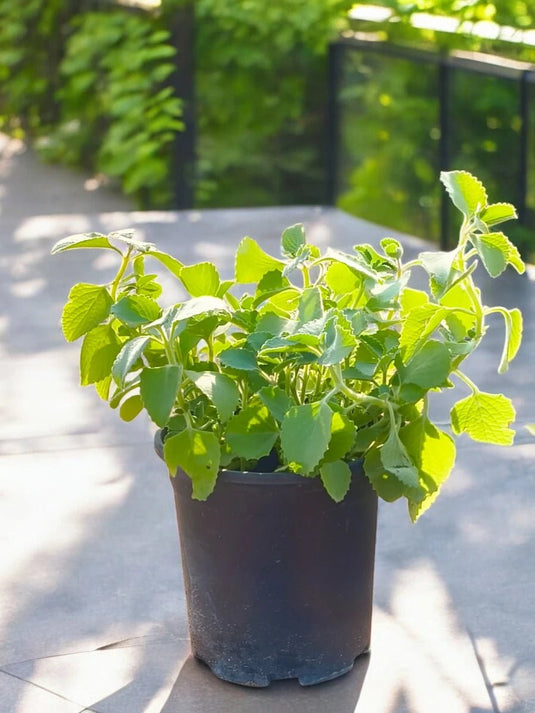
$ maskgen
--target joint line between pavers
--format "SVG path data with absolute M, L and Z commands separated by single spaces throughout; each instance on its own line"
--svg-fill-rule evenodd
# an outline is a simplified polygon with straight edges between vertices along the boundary
M 476 640 L 474 636 L 470 630 L 467 630 L 468 635 L 473 649 L 476 660 L 491 702 L 493 713 L 501 713 L 494 691 L 492 682 L 490 680 L 482 657 L 479 652 Z

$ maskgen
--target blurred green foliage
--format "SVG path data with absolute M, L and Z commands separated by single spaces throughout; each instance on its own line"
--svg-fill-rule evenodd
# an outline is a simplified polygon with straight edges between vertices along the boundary
M 66 2 L 62 0 L 31 0 L 23 5 L 7 0 L 0 0 L 0 113 L 5 131 L 30 137 L 46 159 L 85 167 L 117 179 L 125 193 L 132 195 L 141 207 L 169 206 L 172 195 L 170 146 L 176 131 L 182 129 L 180 101 L 167 81 L 176 68 L 173 62 L 176 51 L 169 43 L 170 35 L 157 16 L 117 8 L 109 3 L 87 2 Z
M 461 32 L 455 33 L 417 28 L 409 22 L 415 12 L 429 12 L 453 16 L 471 23 L 486 19 L 514 25 L 520 29 L 535 8 L 517 2 L 513 15 L 512 3 L 491 4 L 486 2 L 457 3 L 450 0 L 434 3 L 383 0 L 380 4 L 393 8 L 396 15 L 381 23 L 352 20 L 352 27 L 369 45 L 345 49 L 339 98 L 341 107 L 341 150 L 338 179 L 339 205 L 351 213 L 400 230 L 438 241 L 440 233 L 440 199 L 434 185 L 436 173 L 440 170 L 441 126 L 439 100 L 441 81 L 437 63 L 414 51 L 457 54 L 459 50 L 495 55 L 494 59 L 468 55 L 485 60 L 476 72 L 467 64 L 450 68 L 448 83 L 442 86 L 449 96 L 448 139 L 449 168 L 475 171 L 487 185 L 490 196 L 501 195 L 505 199 L 521 206 L 520 176 L 523 169 L 520 151 L 524 128 L 521 113 L 522 71 L 535 61 L 535 47 Z M 523 218 L 533 225 L 535 214 L 535 147 L 532 134 L 528 143 L 528 178 L 526 210 Z M 510 230 L 513 239 L 526 257 L 535 258 L 535 234 L 527 226 L 516 226 Z M 526 86 L 535 113 L 535 86 Z M 380 51 L 386 45 L 399 48 L 395 54 Z M 450 239 L 458 227 L 452 215 L 450 229 Z M 522 60 L 527 64 L 508 63 L 506 59 Z M 508 67 L 508 72 L 497 78 L 502 66 Z
M 197 34 L 197 93 L 199 132 L 199 179 L 197 198 L 200 205 L 255 205 L 316 202 L 323 200 L 325 193 L 325 121 L 327 89 L 326 56 L 328 41 L 344 27 L 352 0 L 198 0 L 195 5 Z

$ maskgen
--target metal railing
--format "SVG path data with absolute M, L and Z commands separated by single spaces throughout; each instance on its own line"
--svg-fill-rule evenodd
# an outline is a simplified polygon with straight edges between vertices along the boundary
M 469 53 L 441 54 L 348 36 L 331 44 L 329 54 L 329 101 L 327 185 L 329 203 L 339 205 L 366 218 L 389 224 L 377 215 L 378 207 L 373 208 L 374 178 L 382 177 L 386 205 L 389 194 L 399 197 L 399 217 L 389 226 L 421 235 L 424 224 L 435 234 L 422 236 L 437 239 L 444 249 L 448 246 L 451 227 L 449 202 L 444 194 L 432 193 L 438 171 L 465 167 L 480 177 L 490 190 L 490 198 L 513 201 L 519 211 L 519 223 L 526 227 L 535 227 L 535 158 L 533 154 L 535 133 L 535 65 Z M 420 171 L 420 178 L 411 184 L 415 171 Z M 405 116 L 403 109 L 404 101 L 408 108 Z

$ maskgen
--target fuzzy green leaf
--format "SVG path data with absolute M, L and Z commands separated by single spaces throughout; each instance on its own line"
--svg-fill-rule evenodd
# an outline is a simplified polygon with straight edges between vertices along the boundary
M 343 263 L 339 262 L 332 262 L 327 269 L 325 276 L 325 281 L 334 294 L 339 295 L 345 295 L 351 293 L 355 293 L 362 284 L 362 276 Z
M 504 271 L 508 264 L 511 264 L 520 275 L 525 271 L 525 266 L 517 249 L 503 233 L 496 232 L 472 236 L 471 239 L 488 273 L 493 277 L 497 277 Z
M 483 185 L 476 177 L 465 171 L 451 171 L 449 172 L 441 172 L 440 179 L 447 191 L 454 205 L 467 217 L 471 216 L 478 210 L 482 210 L 487 204 L 488 200 L 486 191 Z
M 349 489 L 351 481 L 351 471 L 348 464 L 338 459 L 337 461 L 324 463 L 320 469 L 320 477 L 327 492 L 335 502 L 339 502 L 343 500 Z
M 157 303 L 151 298 L 141 295 L 134 294 L 126 296 L 120 299 L 111 309 L 112 314 L 124 324 L 130 327 L 136 327 L 153 322 L 159 318 L 161 314 L 161 309 Z
M 269 454 L 279 435 L 279 429 L 273 417 L 266 406 L 258 402 L 253 402 L 250 406 L 246 407 L 229 420 L 226 431 L 226 438 L 232 450 L 237 456 L 248 459 L 257 459 Z
M 320 289 L 316 287 L 309 287 L 302 291 L 298 306 L 298 315 L 300 324 L 305 324 L 311 321 L 320 319 L 323 315 L 323 307 Z
M 70 249 L 83 248 L 103 248 L 114 249 L 106 236 L 95 232 L 79 234 L 72 235 L 56 242 L 51 250 L 51 254 L 56 254 Z
M 192 429 L 186 429 L 180 433 L 166 438 L 164 444 L 164 458 L 172 477 L 175 475 L 177 468 L 181 468 L 191 479 L 193 491 L 192 498 L 198 500 L 206 500 L 215 487 L 220 464 L 221 452 L 217 437 L 213 433 Z
M 489 227 L 514 219 L 518 217 L 515 207 L 509 203 L 497 203 L 486 206 L 484 210 L 480 214 L 480 219 Z
M 165 366 L 150 368 L 147 367 L 142 370 L 140 377 L 140 392 L 143 403 L 150 417 L 158 426 L 163 427 L 165 426 L 173 408 L 181 378 L 181 368 L 177 365 L 165 365 Z
M 355 441 L 356 431 L 355 425 L 348 417 L 343 414 L 338 412 L 334 412 L 332 417 L 331 428 L 331 436 L 327 450 L 322 459 L 323 463 L 336 461 L 345 457 L 352 447 Z
M 408 362 L 404 367 L 399 369 L 400 378 L 404 384 L 413 384 L 425 389 L 442 386 L 446 380 L 451 370 L 451 361 L 449 352 L 445 344 L 434 340 L 430 340 L 424 344 Z
M 191 296 L 195 297 L 206 296 L 218 296 L 220 284 L 220 278 L 216 268 L 212 263 L 206 262 L 182 267 L 180 274 L 180 279 Z
M 456 449 L 453 439 L 447 434 L 439 429 L 425 417 L 422 416 L 400 430 L 400 437 L 419 472 L 419 480 L 420 486 L 426 493 L 422 500 L 413 501 L 409 500 L 409 512 L 413 522 L 431 506 L 442 485 L 449 476 L 455 463 Z
M 88 332 L 85 336 L 82 345 L 80 355 L 80 369 L 81 385 L 93 384 L 102 380 L 108 376 L 117 355 L 121 349 L 121 345 L 113 329 L 107 324 L 99 325 Z
M 347 266 L 353 271 L 370 278 L 376 280 L 378 277 L 377 273 L 371 268 L 360 254 L 351 255 L 332 248 L 327 248 L 323 259 L 327 259 Z
M 258 369 L 255 352 L 250 349 L 237 347 L 238 348 L 230 348 L 223 351 L 219 354 L 219 361 L 225 366 L 242 371 L 250 371 Z
M 318 363 L 325 366 L 340 364 L 351 352 L 356 344 L 356 340 L 351 330 L 348 322 L 344 322 L 343 318 L 339 317 L 337 321 L 333 316 L 327 323 L 324 330 L 323 337 L 322 354 L 318 359 Z
M 235 278 L 238 283 L 251 283 L 258 282 L 267 272 L 284 269 L 284 263 L 269 255 L 262 250 L 256 241 L 249 237 L 245 237 L 240 243 L 236 251 L 235 272 Z
M 430 289 L 436 298 L 440 298 L 446 291 L 456 277 L 460 274 L 459 271 L 453 269 L 453 265 L 457 256 L 457 250 L 446 252 L 439 251 L 431 252 L 425 252 L 418 254 L 424 268 L 429 276 Z
M 503 314 L 505 321 L 505 335 L 504 346 L 498 372 L 503 374 L 507 371 L 509 364 L 515 357 L 521 345 L 523 329 L 523 319 L 522 314 L 518 308 L 510 310 L 503 309 Z
M 149 256 L 157 260 L 162 264 L 176 277 L 180 278 L 183 266 L 183 264 L 175 258 L 161 251 L 151 248 L 149 251 Z
M 184 320 L 204 314 L 210 314 L 218 312 L 229 312 L 229 308 L 225 301 L 219 298 L 212 296 L 195 297 L 181 304 L 176 311 L 174 317 L 176 321 Z
M 372 449 L 366 455 L 364 461 L 364 467 L 365 473 L 377 495 L 387 502 L 394 502 L 405 494 L 405 486 L 396 476 L 386 471 L 381 459 L 380 450 L 376 449 Z
M 448 313 L 448 309 L 431 303 L 427 303 L 415 308 L 406 315 L 405 320 L 402 324 L 399 346 L 400 346 L 402 357 L 405 362 L 408 362 L 421 346 L 434 332 Z
M 396 429 L 391 427 L 389 435 L 380 451 L 381 462 L 385 470 L 394 476 L 405 485 L 413 489 L 419 489 L 419 483 L 418 472 L 403 444 Z
M 217 409 L 221 421 L 225 422 L 231 417 L 239 403 L 239 394 L 238 389 L 234 381 L 227 376 L 218 372 L 208 371 L 199 372 L 191 371 L 186 371 L 186 374 L 199 390 L 207 396 Z
M 283 390 L 278 387 L 270 385 L 271 386 L 266 386 L 259 390 L 258 395 L 263 403 L 267 407 L 274 418 L 280 423 L 284 418 L 291 406 L 292 402 L 288 395 Z
M 451 422 L 454 433 L 458 435 L 464 432 L 476 441 L 501 445 L 512 445 L 515 433 L 509 426 L 515 419 L 515 410 L 511 401 L 502 394 L 491 394 L 483 392 L 475 392 L 470 396 L 456 403 L 451 411 Z
M 301 224 L 296 224 L 289 227 L 284 230 L 281 237 L 281 246 L 283 254 L 289 257 L 295 257 L 300 249 L 305 245 L 306 240 L 304 226 Z
M 331 427 L 333 412 L 324 402 L 317 402 L 292 407 L 284 418 L 281 428 L 281 444 L 284 456 L 293 471 L 306 475 L 312 472 L 324 455 L 328 447 L 331 436 Z
M 143 410 L 143 402 L 139 394 L 134 394 L 122 402 L 119 409 L 119 413 L 122 420 L 129 422 L 136 418 L 136 416 Z
M 73 286 L 69 294 L 68 300 L 63 310 L 61 322 L 65 339 L 70 342 L 74 341 L 104 321 L 108 316 L 113 303 L 106 287 L 98 285 L 80 283 Z
M 140 336 L 130 340 L 124 345 L 118 354 L 111 368 L 111 374 L 114 380 L 119 386 L 123 386 L 126 376 L 141 356 L 145 348 L 150 341 L 150 337 L 146 336 Z

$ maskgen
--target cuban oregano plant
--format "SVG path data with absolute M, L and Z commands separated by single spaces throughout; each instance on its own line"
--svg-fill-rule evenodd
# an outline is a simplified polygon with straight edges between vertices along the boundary
M 378 495 L 389 502 L 405 496 L 413 522 L 430 506 L 453 467 L 456 453 L 453 437 L 429 418 L 429 397 L 460 386 L 465 392 L 451 410 L 452 434 L 465 433 L 477 441 L 507 445 L 513 442 L 514 407 L 506 396 L 482 392 L 462 370 L 464 360 L 479 346 L 487 328 L 487 316 L 496 312 L 504 318 L 505 340 L 498 370 L 504 372 L 519 349 L 523 321 L 519 310 L 484 306 L 473 276 L 479 262 L 495 278 L 509 265 L 522 273 L 524 266 L 516 248 L 496 226 L 517 216 L 512 204 L 489 204 L 484 186 L 466 171 L 443 173 L 440 178 L 463 217 L 458 245 L 450 252 L 423 252 L 415 259 L 404 263 L 402 244 L 391 238 L 382 239 L 379 249 L 362 243 L 348 253 L 330 247 L 323 251 L 307 242 L 303 225 L 290 226 L 282 234 L 280 258 L 269 255 L 252 239 L 246 236 L 235 251 L 235 279 L 223 280 L 212 262 L 185 265 L 148 243 L 134 241 L 131 231 L 78 235 L 57 242 L 52 253 L 78 248 L 99 248 L 117 253 L 119 269 L 110 284 L 75 284 L 62 313 L 62 329 L 68 342 L 81 338 L 80 372 L 82 385 L 94 384 L 98 394 L 128 422 L 145 408 L 153 422 L 165 431 L 164 456 L 172 476 L 181 467 L 192 480 L 194 499 L 206 499 L 213 490 L 220 468 L 249 470 L 270 453 L 278 469 L 320 478 L 333 500 L 342 500 L 350 484 L 349 462 L 362 457 L 366 474 Z M 157 275 L 145 272 L 146 261 L 157 260 L 180 282 L 190 296 L 179 303 L 163 306 Z M 410 278 L 417 269 L 428 274 L 429 290 L 411 288 Z

